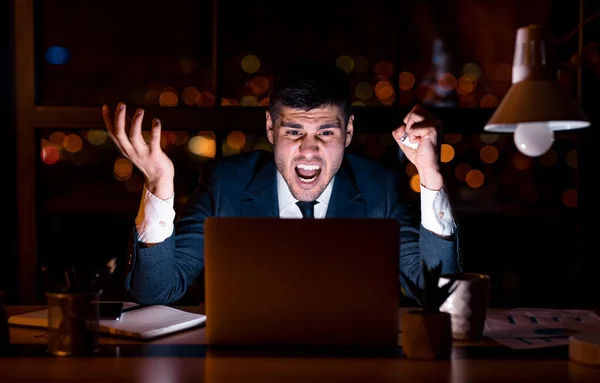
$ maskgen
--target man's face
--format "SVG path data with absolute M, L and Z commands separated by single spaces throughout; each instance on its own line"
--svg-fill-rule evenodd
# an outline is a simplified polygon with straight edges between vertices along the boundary
M 353 116 L 350 117 L 347 127 L 344 127 L 344 118 L 337 106 L 328 106 L 307 111 L 286 107 L 282 107 L 277 121 L 273 121 L 269 112 L 267 112 L 267 135 L 274 148 L 274 154 L 276 165 L 286 182 L 293 196 L 300 201 L 310 201 L 315 200 L 320 196 L 340 167 L 342 162 L 345 148 L 350 144 L 353 133 Z

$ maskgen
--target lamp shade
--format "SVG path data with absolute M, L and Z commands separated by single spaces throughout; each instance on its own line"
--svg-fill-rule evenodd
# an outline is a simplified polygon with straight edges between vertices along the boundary
M 590 122 L 573 99 L 561 89 L 556 82 L 545 78 L 545 71 L 546 61 L 541 27 L 535 24 L 518 29 L 513 62 L 512 85 L 484 128 L 487 132 L 514 132 L 519 130 L 527 135 L 527 129 L 538 130 L 542 126 L 551 131 L 564 130 L 583 128 L 589 126 Z M 531 133 L 535 136 L 539 133 Z

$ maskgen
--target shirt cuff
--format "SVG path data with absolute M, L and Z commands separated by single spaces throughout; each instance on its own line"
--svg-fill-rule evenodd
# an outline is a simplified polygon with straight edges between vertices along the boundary
M 160 243 L 173 234 L 175 213 L 174 208 L 174 196 L 164 201 L 148 191 L 144 185 L 139 211 L 135 221 L 137 231 L 138 241 L 145 243 Z
M 446 192 L 445 187 L 437 191 L 428 189 L 421 185 L 420 189 L 421 193 L 421 224 L 428 230 L 440 236 L 451 236 L 454 234 L 456 226 L 452 210 L 448 196 Z

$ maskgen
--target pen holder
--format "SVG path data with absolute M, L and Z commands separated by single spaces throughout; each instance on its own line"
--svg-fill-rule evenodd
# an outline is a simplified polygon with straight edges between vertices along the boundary
M 97 352 L 99 348 L 99 303 L 100 292 L 64 293 L 45 292 L 48 302 L 48 353 L 57 356 L 65 356 L 88 355 Z

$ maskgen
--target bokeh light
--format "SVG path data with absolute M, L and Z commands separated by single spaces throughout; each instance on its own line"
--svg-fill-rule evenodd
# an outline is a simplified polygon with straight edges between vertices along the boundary
M 373 88 L 370 83 L 366 82 L 359 82 L 355 87 L 355 96 L 361 100 L 366 100 L 370 99 L 373 95 L 374 91 L 373 92 Z
M 481 98 L 480 103 L 480 107 L 483 108 L 495 108 L 498 106 L 499 102 L 498 98 L 495 95 L 491 94 L 486 94 Z
M 190 138 L 188 142 L 188 150 L 192 153 L 200 157 L 210 158 L 214 158 L 216 155 L 216 139 L 214 133 L 210 132 L 200 132 L 195 136 Z
M 51 145 L 47 145 L 41 148 L 41 158 L 42 162 L 48 165 L 54 164 L 58 162 L 60 158 L 60 154 L 58 149 L 55 146 Z
M 83 143 L 81 137 L 77 134 L 70 134 L 65 137 L 65 138 L 63 142 L 63 146 L 65 150 L 71 153 L 75 153 L 81 150 L 83 145 Z
M 578 204 L 578 191 L 575 189 L 569 189 L 564 192 L 562 196 L 562 202 L 566 207 L 571 208 L 576 208 Z
M 420 178 L 418 174 L 414 175 L 413 175 L 410 180 L 410 188 L 415 192 L 420 193 Z
M 483 133 L 479 135 L 479 139 L 484 143 L 491 144 L 497 142 L 499 138 L 499 134 L 491 133 Z
M 238 106 L 239 104 L 240 103 L 236 100 L 232 98 L 222 98 L 221 101 L 221 105 L 224 106 Z
M 228 145 L 232 148 L 236 149 L 240 149 L 245 145 L 246 141 L 246 137 L 243 132 L 239 131 L 233 131 L 228 134 L 226 139 L 227 145 Z
M 185 104 L 189 106 L 195 106 L 200 95 L 200 91 L 195 87 L 191 86 L 187 86 L 189 87 L 184 88 L 181 94 L 182 99 Z
M 270 84 L 269 81 L 266 77 L 262 76 L 257 76 L 253 78 L 252 78 L 250 82 L 250 88 L 254 95 L 260 95 L 264 94 L 268 92 L 270 88 Z
M 380 100 L 386 100 L 394 96 L 394 90 L 390 82 L 386 80 L 383 80 L 378 82 L 377 83 L 375 87 L 375 93 L 376 97 Z
M 66 134 L 62 132 L 55 132 L 50 135 L 49 139 L 49 143 L 54 146 L 58 149 L 62 149 L 66 136 Z
M 346 73 L 350 73 L 354 68 L 354 61 L 350 56 L 344 55 L 340 55 L 336 60 L 336 66 L 341 69 Z
M 259 102 L 258 98 L 256 96 L 250 95 L 245 95 L 240 99 L 239 104 L 240 106 L 249 107 L 253 107 L 258 106 Z
M 388 79 L 392 77 L 394 68 L 393 67 L 392 63 L 388 61 L 380 61 L 374 66 L 374 71 L 377 77 L 381 79 Z
M 566 162 L 569 167 L 573 168 L 577 168 L 578 164 L 578 152 L 575 148 L 574 150 L 569 151 L 566 157 Z
M 123 156 L 119 156 L 114 163 L 113 170 L 113 174 L 116 179 L 120 181 L 124 181 L 130 178 L 132 174 L 133 170 L 133 165 L 130 160 Z
M 471 77 L 467 77 L 463 76 L 458 79 L 456 86 L 456 90 L 459 95 L 467 95 L 474 91 L 476 84 L 476 83 Z
M 454 158 L 455 154 L 454 148 L 451 145 L 447 144 L 442 144 L 441 147 L 440 161 L 444 163 L 448 163 L 449 162 Z
M 181 71 L 184 75 L 188 75 L 191 74 L 197 70 L 199 66 L 199 64 L 193 57 L 189 56 L 185 57 L 180 60 L 180 67 Z
M 92 129 L 87 132 L 87 133 L 86 137 L 88 141 L 89 142 L 93 145 L 101 145 L 105 143 L 107 139 L 108 135 L 106 131 L 105 130 L 97 129 Z
M 245 56 L 244 56 L 241 62 L 241 66 L 243 71 L 250 74 L 256 73 L 260 68 L 261 63 L 258 57 L 254 55 L 247 55 Z
M 444 139 L 447 143 L 451 144 L 455 144 L 459 142 L 461 140 L 462 136 L 461 134 L 455 133 L 447 133 L 445 134 L 444 135 Z
M 468 63 L 463 66 L 463 76 L 475 81 L 481 76 L 482 72 L 481 68 L 478 64 L 474 63 Z
M 473 189 L 481 187 L 483 185 L 485 177 L 481 171 L 476 169 L 472 169 L 466 174 L 465 179 L 465 181 L 469 187 L 473 188 Z
M 409 72 L 403 72 L 399 74 L 399 88 L 403 90 L 409 90 L 413 88 L 415 84 L 415 78 L 413 74 Z
M 473 108 L 478 107 L 478 103 L 476 98 L 474 96 L 470 95 L 464 95 L 459 98 L 459 108 Z
M 487 164 L 491 164 L 497 161 L 499 154 L 497 148 L 492 145 L 484 145 L 480 150 L 479 155 L 480 153 L 480 158 L 483 162 Z
M 165 107 L 176 107 L 179 101 L 178 90 L 173 87 L 165 87 L 161 92 L 159 98 L 159 105 Z
M 451 91 L 452 90 L 456 87 L 457 83 L 455 76 L 449 73 L 444 73 L 439 76 L 438 81 L 438 86 L 443 90 L 447 92 Z
M 531 167 L 532 162 L 532 158 L 520 153 L 515 153 L 512 160 L 513 164 L 514 167 L 519 170 L 525 170 Z
M 214 96 L 211 92 L 205 91 L 204 91 L 200 93 L 196 102 L 197 105 L 203 107 L 210 107 L 214 105 L 214 100 L 215 102 Z
M 57 65 L 64 64 L 68 62 L 70 58 L 70 53 L 66 48 L 59 46 L 50 46 L 46 51 L 45 58 L 48 63 L 53 65 Z

